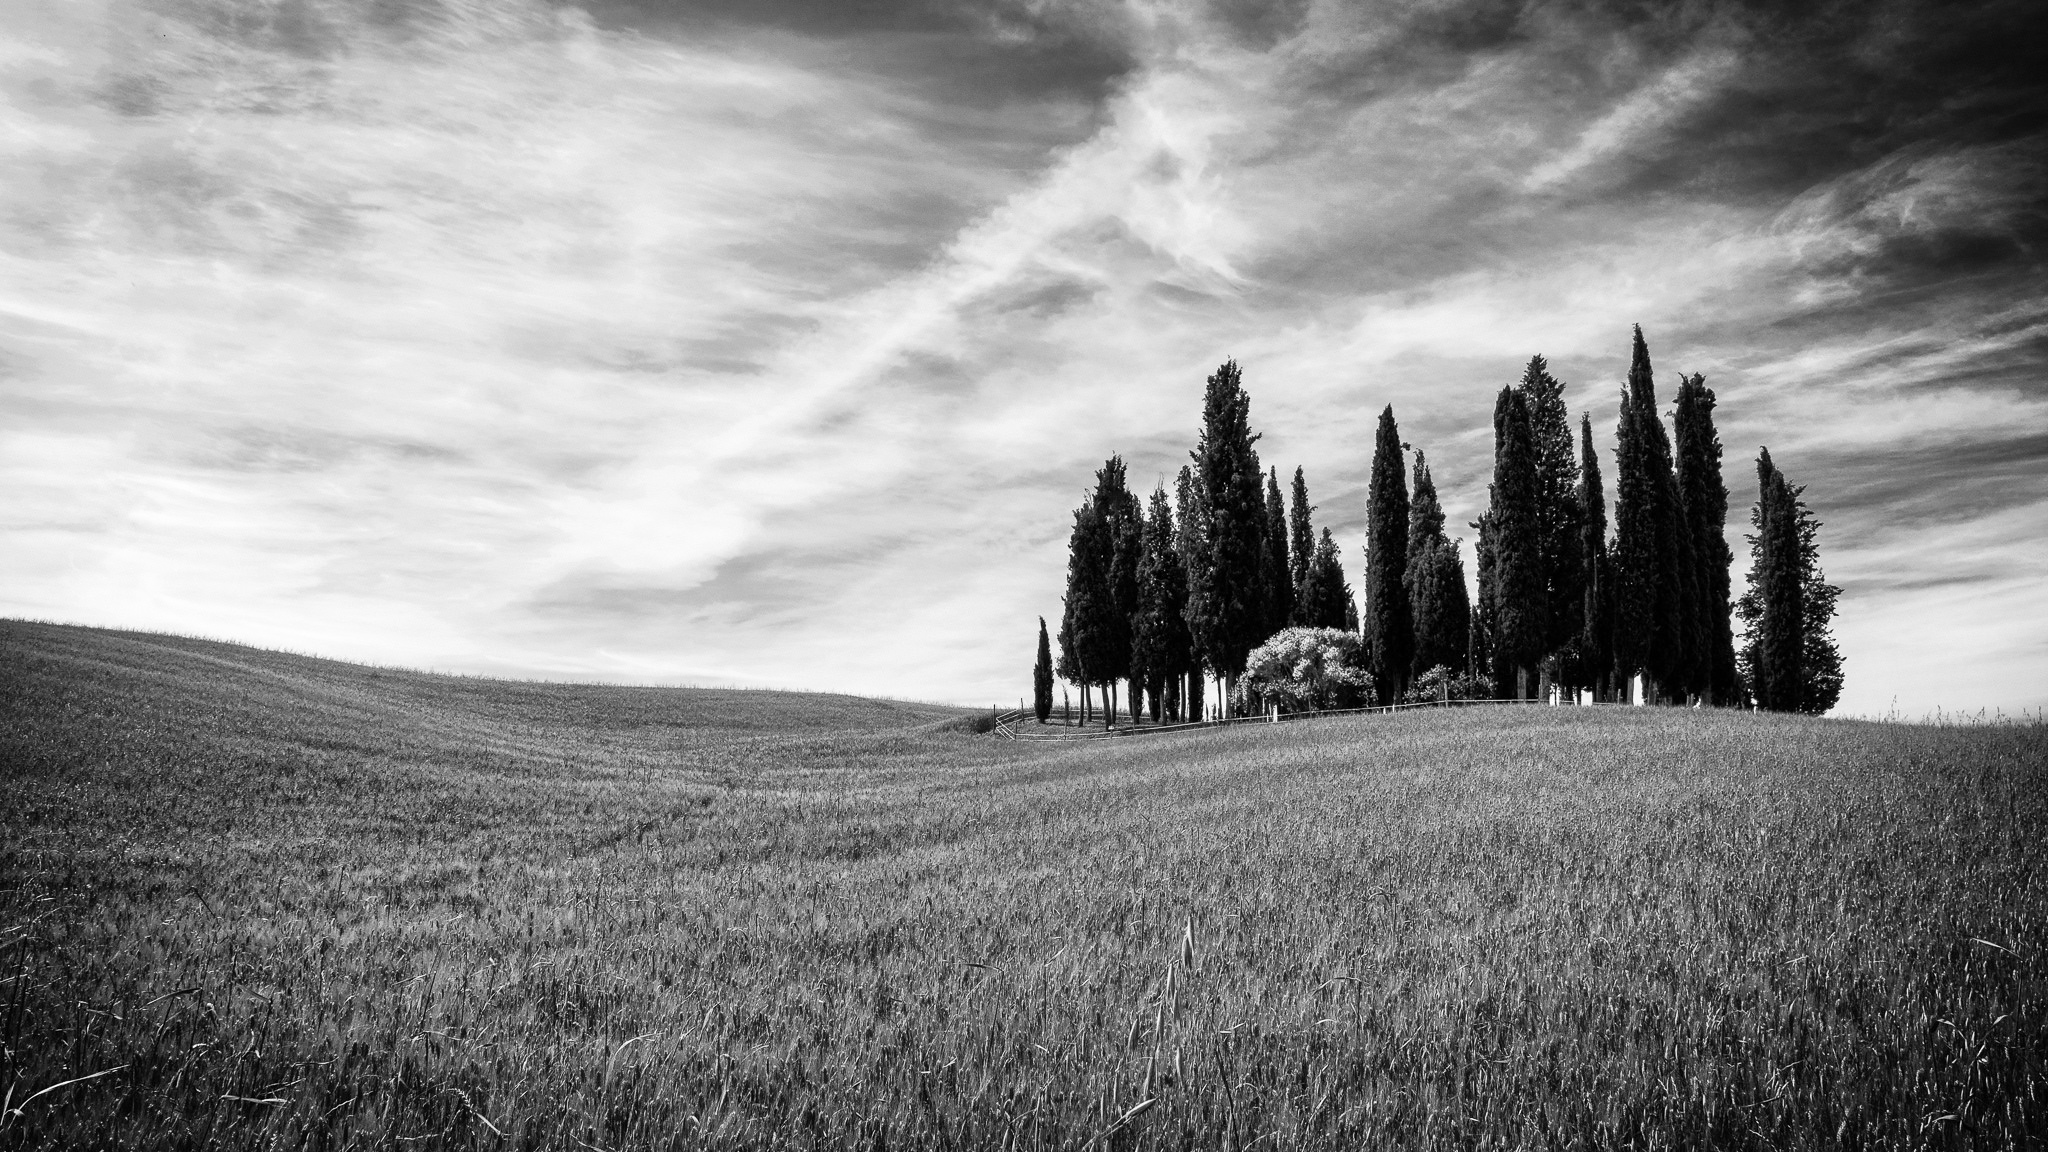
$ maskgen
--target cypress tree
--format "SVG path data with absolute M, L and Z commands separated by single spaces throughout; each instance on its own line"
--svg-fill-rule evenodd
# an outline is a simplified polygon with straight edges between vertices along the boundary
M 1591 688 L 1600 700 L 1612 699 L 1612 677 L 1614 665 L 1614 612 L 1611 569 L 1606 541 L 1606 502 L 1598 457 L 1591 438 L 1590 416 L 1582 416 L 1581 437 L 1581 467 L 1577 498 L 1582 511 L 1580 552 L 1583 561 L 1581 627 L 1576 649 L 1574 686 Z
M 1624 676 L 1642 671 L 1650 680 L 1646 695 L 1657 698 L 1665 688 L 1679 687 L 1686 664 L 1686 590 L 1689 585 L 1690 539 L 1681 529 L 1670 443 L 1657 408 L 1650 357 L 1639 326 L 1635 328 L 1629 383 L 1625 386 L 1618 429 L 1616 530 L 1612 556 L 1615 584 L 1615 639 L 1617 671 Z
M 1804 673 L 1804 588 L 1801 576 L 1799 526 L 1792 491 L 1764 449 L 1757 460 L 1759 495 L 1752 512 L 1752 564 L 1744 606 L 1748 677 L 1760 708 L 1773 711 L 1800 711 Z
M 1265 635 L 1269 636 L 1287 627 L 1293 612 L 1293 584 L 1289 550 L 1289 535 L 1284 504 L 1277 480 L 1277 469 L 1272 469 L 1267 479 L 1266 499 L 1264 581 L 1268 597 Z
M 1182 465 L 1176 482 L 1177 544 L 1189 593 L 1183 608 L 1184 621 L 1190 629 L 1191 638 L 1181 700 L 1181 714 L 1189 720 L 1202 718 L 1204 696 L 1204 667 L 1200 648 L 1192 638 L 1195 606 L 1192 599 L 1192 592 L 1198 580 L 1209 578 L 1203 575 L 1209 560 L 1207 525 L 1205 515 L 1206 501 L 1201 493 L 1199 477 L 1189 465 Z
M 1204 506 L 1206 561 L 1199 571 L 1190 572 L 1189 620 L 1196 645 L 1208 667 L 1225 681 L 1226 701 L 1251 649 L 1264 638 L 1266 607 L 1262 587 L 1266 511 L 1260 483 L 1260 468 L 1249 423 L 1249 399 L 1242 389 L 1239 366 L 1229 360 L 1207 379 L 1203 425 L 1193 459 Z
M 1128 490 L 1126 466 L 1119 456 L 1111 456 L 1097 472 L 1092 502 L 1104 525 L 1109 539 L 1108 595 L 1103 618 L 1096 624 L 1104 639 L 1103 655 L 1111 663 L 1096 670 L 1098 682 L 1104 684 L 1106 713 L 1111 724 L 1116 718 L 1115 683 L 1131 677 L 1131 621 L 1138 608 L 1137 570 L 1142 547 L 1143 513 L 1134 495 Z M 1130 685 L 1131 715 L 1136 716 L 1137 684 Z
M 1324 528 L 1311 559 L 1308 577 L 1310 621 L 1308 627 L 1356 630 L 1351 590 L 1342 567 L 1339 551 L 1329 531 Z
M 1298 626 L 1307 626 L 1309 612 L 1305 606 L 1308 598 L 1307 582 L 1315 544 L 1310 519 L 1313 509 L 1308 499 L 1303 468 L 1297 467 L 1292 484 L 1290 518 L 1290 580 L 1294 593 L 1289 623 Z
M 1059 644 L 1059 653 L 1054 665 L 1056 676 L 1069 684 L 1083 684 L 1083 674 L 1076 658 L 1071 629 L 1072 612 L 1068 598 L 1063 597 L 1062 623 L 1058 638 Z M 1083 724 L 1087 719 L 1087 696 L 1084 688 Z M 1071 569 L 1072 557 L 1070 552 L 1069 589 L 1071 593 L 1072 576 Z M 1070 718 L 1070 708 L 1063 708 L 1063 720 Z M 1063 688 L 1063 699 L 1069 699 Z
M 1036 657 L 1033 672 L 1033 711 L 1038 723 L 1043 724 L 1050 718 L 1053 671 L 1049 638 L 1045 620 L 1041 615 Z
M 1494 417 L 1496 448 L 1491 513 L 1494 523 L 1494 656 L 1497 694 L 1532 699 L 1536 686 L 1532 675 L 1544 652 L 1548 618 L 1539 512 L 1535 448 L 1526 401 L 1514 387 L 1504 387 L 1498 397 Z
M 1062 630 L 1063 659 L 1070 670 L 1069 678 L 1083 689 L 1083 722 L 1089 720 L 1089 687 L 1106 684 L 1113 678 L 1105 671 L 1128 659 L 1127 641 L 1120 645 L 1109 626 L 1116 616 L 1110 578 L 1113 549 L 1109 529 L 1092 500 L 1074 512 Z
M 1445 519 L 1425 456 L 1418 449 L 1414 465 L 1407 551 L 1408 565 L 1403 581 L 1412 612 L 1414 643 L 1412 670 L 1417 676 L 1439 665 L 1461 672 L 1467 661 L 1470 606 L 1457 546 L 1444 535 Z
M 1695 570 L 1694 589 L 1693 665 L 1697 691 L 1713 705 L 1736 703 L 1737 676 L 1730 617 L 1730 568 L 1733 558 L 1725 539 L 1728 493 L 1721 476 L 1722 450 L 1712 416 L 1717 398 L 1700 373 L 1681 377 L 1674 420 L 1678 489 Z
M 1380 415 L 1373 458 L 1369 493 L 1367 564 L 1365 598 L 1366 635 L 1369 665 L 1381 706 L 1396 701 L 1406 686 L 1414 653 L 1412 614 L 1404 584 L 1410 517 L 1402 446 L 1390 404 Z
M 1580 524 L 1584 516 L 1576 491 L 1578 469 L 1563 393 L 1565 385 L 1549 374 L 1544 356 L 1536 355 L 1529 360 L 1518 386 L 1528 407 L 1535 452 L 1538 532 L 1549 616 L 1542 644 L 1545 654 L 1557 653 L 1571 645 L 1580 629 L 1584 570 Z
M 1492 676 L 1494 672 L 1497 628 L 1495 605 L 1497 601 L 1495 518 L 1490 510 L 1468 524 L 1475 532 L 1475 576 L 1477 596 L 1471 607 L 1468 637 L 1468 668 L 1472 673 Z M 1493 501 L 1493 488 L 1489 485 L 1489 506 Z M 1495 680 L 1496 695 L 1500 694 L 1501 684 Z
M 1841 657 L 1832 634 L 1831 624 L 1842 588 L 1828 583 L 1819 564 L 1817 535 L 1822 523 L 1815 520 L 1803 500 L 1804 485 L 1791 488 L 1795 522 L 1798 528 L 1802 609 L 1802 664 L 1801 711 L 1813 715 L 1825 714 L 1838 702 L 1844 679 Z
M 1818 563 L 1817 522 L 1803 501 L 1804 487 L 1794 487 L 1774 465 L 1765 449 L 1758 459 L 1759 497 L 1751 516 L 1749 588 L 1735 607 L 1745 624 L 1745 641 L 1741 655 L 1742 672 L 1759 708 L 1822 715 L 1838 701 L 1843 679 L 1841 660 L 1830 629 L 1841 589 L 1827 583 Z
M 1185 617 L 1186 583 L 1167 495 L 1162 485 L 1151 497 L 1149 513 L 1144 526 L 1142 557 L 1139 570 L 1139 610 L 1134 620 L 1133 675 L 1142 680 L 1151 699 L 1153 719 L 1160 720 L 1162 700 L 1170 683 L 1188 671 L 1189 639 Z

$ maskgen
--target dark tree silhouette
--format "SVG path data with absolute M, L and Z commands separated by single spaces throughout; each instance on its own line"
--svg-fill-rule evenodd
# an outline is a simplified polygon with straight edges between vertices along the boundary
M 1677 483 L 1695 569 L 1694 588 L 1695 634 L 1699 643 L 1693 654 L 1695 688 L 1713 705 L 1729 705 L 1738 701 L 1737 670 L 1731 628 L 1731 553 L 1725 538 L 1728 493 L 1722 479 L 1722 449 L 1712 416 L 1717 399 L 1700 374 L 1681 376 L 1674 419 Z
M 1751 516 L 1749 588 L 1735 607 L 1745 624 L 1745 641 L 1741 655 L 1742 672 L 1759 708 L 1822 715 L 1838 701 L 1843 679 L 1841 660 L 1830 629 L 1841 589 L 1827 583 L 1819 565 L 1817 535 L 1820 526 L 1802 501 L 1804 488 L 1792 486 L 1763 450 L 1758 458 L 1759 497 Z
M 1307 580 L 1315 544 L 1311 523 L 1313 508 L 1308 499 L 1304 469 L 1297 467 L 1292 484 L 1289 528 L 1290 536 L 1290 581 L 1294 591 L 1289 623 L 1298 626 L 1306 624 Z
M 1288 626 L 1292 614 L 1294 597 L 1285 508 L 1275 469 L 1270 471 L 1267 480 L 1265 504 L 1263 583 L 1267 598 L 1266 635 L 1270 635 Z
M 1498 597 L 1496 555 L 1496 521 L 1490 510 L 1468 524 L 1475 532 L 1475 579 L 1477 596 L 1472 605 L 1469 618 L 1467 666 L 1473 674 L 1492 676 L 1495 668 L 1498 624 L 1495 607 Z M 1495 678 L 1496 693 L 1501 690 L 1501 683 Z M 1488 503 L 1492 503 L 1492 489 L 1490 485 Z
M 1102 515 L 1091 500 L 1076 510 L 1070 539 L 1069 562 L 1061 632 L 1063 676 L 1082 688 L 1084 724 L 1090 718 L 1089 687 L 1108 684 L 1114 677 L 1102 671 L 1128 659 L 1127 642 L 1120 644 L 1108 624 L 1117 617 L 1110 582 L 1113 543 Z
M 1111 456 L 1097 472 L 1092 502 L 1105 527 L 1110 543 L 1108 587 L 1113 614 L 1098 622 L 1108 647 L 1103 650 L 1113 664 L 1098 670 L 1098 681 L 1105 684 L 1105 711 L 1111 724 L 1116 719 L 1115 681 L 1128 680 L 1129 712 L 1135 718 L 1138 711 L 1138 684 L 1131 674 L 1131 623 L 1138 607 L 1137 571 L 1142 547 L 1143 514 L 1140 505 L 1128 488 L 1126 466 L 1119 456 Z
M 1804 583 L 1801 578 L 1799 528 L 1793 491 L 1764 449 L 1757 460 L 1759 495 L 1751 517 L 1756 533 L 1750 537 L 1752 562 L 1745 605 L 1748 674 L 1760 708 L 1773 711 L 1801 711 L 1804 679 Z
M 1415 676 L 1441 665 L 1458 672 L 1464 670 L 1468 654 L 1469 601 L 1458 547 L 1444 534 L 1445 519 L 1424 454 L 1417 450 L 1414 466 L 1404 587 L 1411 607 L 1414 641 L 1412 665 Z
M 1534 697 L 1536 664 L 1544 654 L 1548 617 L 1537 481 L 1536 456 L 1527 404 L 1520 390 L 1507 386 L 1500 392 L 1494 412 L 1495 460 L 1490 512 L 1493 521 L 1494 677 L 1500 694 L 1525 699 Z
M 1162 485 L 1150 498 L 1149 514 L 1145 522 L 1139 576 L 1139 610 L 1134 620 L 1133 673 L 1144 682 L 1152 703 L 1152 718 L 1159 721 L 1169 685 L 1189 671 L 1190 640 L 1185 619 L 1186 584 L 1168 497 Z
M 1199 647 L 1192 638 L 1193 614 L 1192 590 L 1209 562 L 1206 504 L 1201 492 L 1199 478 L 1190 465 L 1182 465 L 1176 481 L 1177 544 L 1189 593 L 1183 609 L 1184 621 L 1190 629 L 1190 647 L 1187 670 L 1184 676 L 1180 713 L 1188 720 L 1202 716 L 1204 696 L 1204 665 Z
M 1351 589 L 1346 579 L 1337 547 L 1329 529 L 1321 530 L 1320 538 L 1312 557 L 1308 579 L 1311 621 L 1303 626 L 1319 628 L 1336 628 L 1357 632 Z
M 1613 699 L 1614 631 L 1613 580 L 1606 541 L 1607 511 L 1599 460 L 1591 438 L 1590 416 L 1581 416 L 1581 465 L 1577 499 L 1582 512 L 1580 549 L 1583 565 L 1580 633 L 1575 645 L 1572 680 L 1575 686 L 1591 688 L 1599 700 Z
M 1230 360 L 1208 378 L 1205 394 L 1203 424 L 1193 459 L 1203 504 L 1206 562 L 1190 574 L 1189 623 L 1203 662 L 1226 682 L 1225 701 L 1251 649 L 1261 640 L 1267 612 L 1261 585 L 1266 512 L 1254 435 L 1249 424 L 1249 398 L 1242 389 L 1239 365 Z
M 1404 580 L 1406 574 L 1409 511 L 1404 454 L 1392 408 L 1388 405 L 1381 414 L 1376 435 L 1369 490 L 1367 563 L 1365 597 L 1365 632 L 1369 665 L 1379 703 L 1385 705 L 1396 701 L 1407 684 L 1414 652 L 1413 621 Z
M 1649 354 L 1639 326 L 1634 329 L 1632 364 L 1622 399 L 1617 436 L 1617 491 L 1615 537 L 1611 553 L 1615 584 L 1615 648 L 1618 673 L 1625 676 L 1640 672 L 1647 677 L 1646 696 L 1655 700 L 1672 687 L 1681 689 L 1686 653 L 1690 541 L 1682 529 L 1669 440 L 1658 411 Z
M 1039 620 L 1039 629 L 1036 658 L 1033 671 L 1033 709 L 1036 720 L 1043 725 L 1050 716 L 1053 679 L 1053 670 L 1049 638 L 1045 619 L 1041 616 Z
M 1538 537 L 1546 591 L 1547 621 L 1542 646 L 1547 658 L 1571 645 L 1580 629 L 1584 571 L 1580 525 L 1584 515 L 1576 490 L 1578 468 L 1563 393 L 1565 385 L 1550 374 L 1544 356 L 1532 356 L 1518 385 L 1528 406 L 1535 456 Z

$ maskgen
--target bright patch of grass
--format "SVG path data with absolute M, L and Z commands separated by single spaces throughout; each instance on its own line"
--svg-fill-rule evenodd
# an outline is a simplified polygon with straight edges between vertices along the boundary
M 1122 1147 L 1612 1146 L 2021 1147 L 2044 1132 L 2048 1062 L 2048 735 L 2039 727 L 1944 729 L 1651 709 L 1504 709 L 1357 718 L 1075 744 L 1006 742 L 944 730 L 948 710 L 843 698 L 515 684 L 382 672 L 192 641 L 0 623 L 0 1035 L 5 1147 L 309 1146 L 1074 1148 L 1095 1136 Z

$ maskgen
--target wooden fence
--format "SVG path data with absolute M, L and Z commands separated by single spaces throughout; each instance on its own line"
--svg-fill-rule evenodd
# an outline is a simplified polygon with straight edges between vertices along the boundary
M 1380 706 L 1274 713 L 1184 722 L 1073 730 L 1060 726 L 1061 730 L 1036 730 L 1031 711 L 1019 709 L 995 714 L 991 734 L 997 738 L 1034 740 L 1097 739 L 1217 728 L 1248 724 L 1287 723 L 1320 718 L 1394 713 L 1402 710 L 1494 706 L 1552 706 L 1545 700 L 1474 698 L 1458 698 Z M 1585 704 L 1560 702 L 1557 707 L 1630 706 L 1620 701 L 1598 701 Z

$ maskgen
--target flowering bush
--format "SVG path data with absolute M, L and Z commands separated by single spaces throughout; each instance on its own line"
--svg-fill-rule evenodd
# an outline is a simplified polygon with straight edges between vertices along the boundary
M 1234 704 L 1241 712 L 1260 712 L 1276 705 L 1286 712 L 1348 707 L 1363 703 L 1373 684 L 1370 674 L 1363 668 L 1364 652 L 1360 636 L 1340 629 L 1287 628 L 1273 635 L 1248 656 L 1246 669 L 1237 682 Z
M 1491 699 L 1494 694 L 1494 684 L 1491 678 L 1482 674 L 1455 674 L 1446 666 L 1439 664 L 1418 676 L 1403 696 L 1402 703 L 1419 703 L 1451 699 Z

